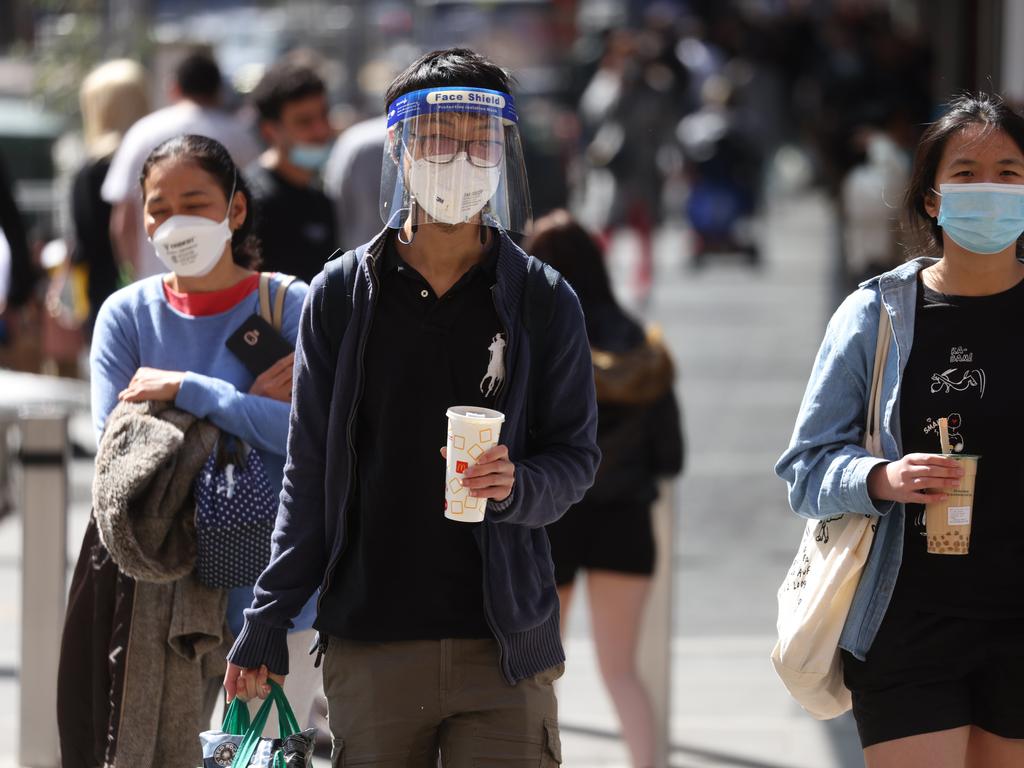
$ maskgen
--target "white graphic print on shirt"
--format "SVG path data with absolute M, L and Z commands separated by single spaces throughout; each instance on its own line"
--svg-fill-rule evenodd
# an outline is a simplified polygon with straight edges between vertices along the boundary
M 931 391 L 934 395 L 938 393 L 949 394 L 953 391 L 965 392 L 974 387 L 979 388 L 979 397 L 984 397 L 986 382 L 986 375 L 984 370 L 979 368 L 966 369 L 962 370 L 957 367 L 951 367 L 940 373 L 932 374 L 931 379 Z M 974 354 L 961 345 L 951 348 L 950 363 L 973 362 Z
M 489 397 L 496 394 L 500 390 L 505 378 L 504 353 L 506 342 L 502 333 L 497 333 L 493 338 L 489 348 L 490 357 L 486 373 L 481 382 L 480 387 L 480 392 Z

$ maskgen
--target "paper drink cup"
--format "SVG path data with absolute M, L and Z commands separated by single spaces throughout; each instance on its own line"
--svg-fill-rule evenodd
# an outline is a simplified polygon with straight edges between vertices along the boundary
M 950 454 L 943 457 L 956 459 L 965 473 L 956 488 L 946 489 L 946 500 L 929 503 L 925 508 L 925 515 L 927 546 L 927 553 L 947 555 L 968 555 L 972 523 L 974 492 L 979 456 Z
M 465 472 L 486 451 L 498 443 L 500 429 L 505 417 L 501 412 L 481 407 L 463 406 L 453 406 L 446 412 L 448 417 L 445 504 L 445 518 L 463 522 L 481 522 L 484 518 L 487 499 L 471 496 L 468 489 L 462 485 L 461 480 Z

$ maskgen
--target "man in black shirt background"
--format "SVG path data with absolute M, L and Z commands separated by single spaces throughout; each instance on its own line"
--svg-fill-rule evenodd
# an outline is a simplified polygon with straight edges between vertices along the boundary
M 264 269 L 295 275 L 308 283 L 319 272 L 334 249 L 335 229 L 332 204 L 320 189 L 320 173 L 332 146 L 333 134 L 328 118 L 328 105 L 325 83 L 310 67 L 284 59 L 268 70 L 253 92 L 253 100 L 259 114 L 260 132 L 269 147 L 246 173 L 257 206 L 256 229 L 261 242 Z

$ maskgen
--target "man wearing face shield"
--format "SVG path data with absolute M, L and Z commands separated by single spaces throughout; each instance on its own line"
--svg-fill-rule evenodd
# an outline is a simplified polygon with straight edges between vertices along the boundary
M 308 283 L 318 273 L 335 248 L 335 224 L 332 204 L 321 188 L 320 174 L 332 147 L 333 132 L 328 119 L 328 103 L 325 83 L 310 67 L 284 59 L 267 71 L 253 92 L 253 100 L 260 117 L 260 132 L 270 147 L 245 171 L 256 205 L 256 229 L 262 245 L 262 260 L 264 269 L 295 275 Z
M 545 525 L 561 516 L 591 485 L 599 459 L 592 366 L 581 308 L 572 289 L 515 245 L 508 232 L 522 233 L 529 218 L 529 203 L 509 79 L 498 66 L 463 48 L 427 54 L 398 77 L 387 93 L 388 121 L 380 204 L 385 229 L 369 243 L 333 262 L 314 281 L 301 323 L 286 477 L 271 563 L 261 577 L 224 681 L 228 695 L 266 695 L 265 679 L 289 672 L 284 630 L 304 599 L 320 587 L 317 625 L 337 763 L 435 766 L 439 752 L 445 766 L 561 764 L 554 683 L 563 669 L 557 597 Z M 438 450 L 446 438 L 446 410 L 454 404 L 503 412 L 499 445 L 477 456 L 462 482 L 472 498 L 488 501 L 483 523 L 461 523 L 445 518 L 445 467 Z M 542 334 L 535 319 L 545 306 Z

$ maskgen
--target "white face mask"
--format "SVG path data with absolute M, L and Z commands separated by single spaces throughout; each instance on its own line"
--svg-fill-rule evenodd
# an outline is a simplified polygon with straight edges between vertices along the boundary
M 414 160 L 409 173 L 409 187 L 417 202 L 435 221 L 446 224 L 456 224 L 463 223 L 475 216 L 489 201 L 497 189 L 501 174 L 500 167 L 482 168 L 472 165 L 464 152 L 458 154 L 451 162 L 442 164 L 433 163 L 425 159 Z
M 154 233 L 150 239 L 162 263 L 170 270 L 183 277 L 203 277 L 212 270 L 224 252 L 224 246 L 232 237 L 227 215 L 222 221 L 217 222 L 201 216 L 175 215 L 166 220 Z
M 207 275 L 215 266 L 223 254 L 225 244 L 231 240 L 232 232 L 228 223 L 235 189 L 234 182 L 228 199 L 228 210 L 223 220 L 217 222 L 201 216 L 177 215 L 171 217 L 158 227 L 150 239 L 158 257 L 167 269 L 182 277 L 201 277 Z

